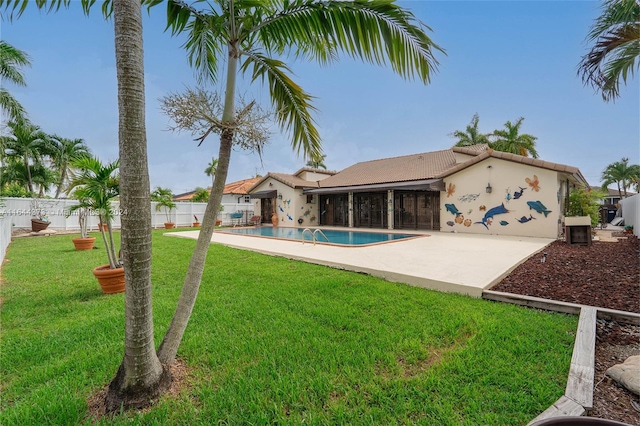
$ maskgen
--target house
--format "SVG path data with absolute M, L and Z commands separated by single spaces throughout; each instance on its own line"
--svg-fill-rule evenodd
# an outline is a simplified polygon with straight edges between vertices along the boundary
M 269 174 L 250 190 L 251 197 L 263 199 L 262 209 L 263 217 L 271 210 L 276 210 L 281 226 L 303 226 L 314 225 L 380 229 L 435 230 L 468 233 L 510 235 L 555 238 L 562 233 L 564 214 L 568 206 L 568 195 L 571 188 L 589 186 L 579 168 L 492 150 L 484 145 L 463 148 L 455 147 L 451 149 L 357 163 L 337 173 L 327 173 L 323 177 L 300 175 L 304 169 L 293 175 Z M 288 205 L 291 200 L 295 201 L 295 207 Z
M 608 195 L 602 200 L 602 204 L 608 206 L 614 206 L 619 205 L 621 200 L 625 198 L 624 196 L 624 192 L 616 189 L 607 188 L 605 192 Z M 627 190 L 627 197 L 632 197 L 636 193 Z M 591 189 L 602 191 L 602 188 L 598 186 L 592 186 Z
M 317 195 L 305 194 L 303 190 L 311 188 L 317 188 L 320 181 L 334 175 L 337 172 L 304 167 L 292 174 L 276 173 L 270 172 L 255 183 L 249 190 L 250 197 L 255 203 L 254 211 L 260 214 L 263 223 L 272 223 L 272 215 L 276 213 L 279 226 L 309 226 L 318 225 L 318 218 L 320 214 L 317 201 Z
M 246 179 L 226 184 L 223 191 L 222 204 L 253 204 L 248 194 L 248 190 L 257 182 L 261 179 L 260 177 L 254 178 Z M 187 201 L 191 201 L 191 199 L 195 193 L 195 191 L 191 191 L 174 196 L 173 200 L 178 202 Z M 212 188 L 207 188 L 209 194 Z

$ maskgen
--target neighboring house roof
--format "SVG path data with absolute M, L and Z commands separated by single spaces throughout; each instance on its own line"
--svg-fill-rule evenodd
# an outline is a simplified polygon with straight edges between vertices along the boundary
M 608 192 L 607 198 L 620 198 L 624 197 L 624 192 L 622 191 L 618 191 L 617 189 L 607 188 L 607 194 Z M 627 190 L 627 197 L 629 197 L 633 195 L 636 195 L 636 193 L 631 191 Z M 598 190 L 602 191 L 602 187 L 598 186 L 591 186 L 591 189 Z
M 529 165 L 572 175 L 584 185 L 588 185 L 578 168 L 489 149 L 487 145 L 479 145 L 468 147 L 456 147 L 444 150 L 369 161 L 358 163 L 345 169 L 334 175 L 319 182 L 318 192 L 322 189 L 345 187 L 369 186 L 376 185 L 380 188 L 382 184 L 408 182 L 416 184 L 433 185 L 433 180 L 444 178 L 489 158 L 496 158 L 508 161 Z M 456 162 L 455 152 L 472 156 L 473 157 L 461 163 Z
M 271 172 L 259 179 L 248 189 L 249 193 L 251 191 L 265 181 L 271 178 L 293 188 L 314 188 L 318 186 L 317 181 L 309 181 L 298 177 L 304 172 L 310 172 L 319 173 L 327 175 L 334 175 L 338 172 L 306 167 L 304 167 L 292 174 L 278 173 Z
M 247 195 L 250 188 L 257 182 L 262 178 L 258 177 L 229 183 L 225 185 L 223 192 L 224 195 Z M 196 191 L 191 191 L 185 193 L 174 196 L 173 201 L 188 201 L 192 198 Z M 210 194 L 211 188 L 206 189 Z

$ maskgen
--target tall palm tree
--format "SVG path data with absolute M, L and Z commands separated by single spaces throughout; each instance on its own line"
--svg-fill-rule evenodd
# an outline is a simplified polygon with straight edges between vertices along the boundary
M 102 13 L 113 18 L 118 88 L 120 175 L 120 208 L 128 214 L 121 215 L 121 258 L 125 266 L 125 348 L 122 363 L 110 385 L 105 401 L 106 412 L 111 412 L 125 408 L 146 405 L 167 389 L 170 383 L 170 375 L 160 362 L 155 350 L 151 290 L 151 211 L 146 132 L 141 4 L 152 6 L 160 2 L 154 0 L 114 0 L 103 3 Z M 34 4 L 39 8 L 49 11 L 72 5 L 72 0 L 39 0 L 33 3 L 26 0 L 0 0 L 0 8 L 4 6 L 10 19 L 21 15 L 29 4 Z M 95 0 L 80 0 L 86 14 L 94 4 Z
M 450 136 L 454 137 L 458 139 L 458 142 L 454 146 L 461 147 L 466 147 L 481 144 L 489 144 L 489 140 L 488 135 L 480 132 L 478 127 L 479 123 L 479 117 L 477 113 L 473 115 L 473 116 L 471 121 L 464 131 L 458 130 L 454 131 Z
M 25 112 L 22 106 L 4 87 L 4 82 L 9 82 L 21 86 L 26 86 L 24 76 L 20 68 L 29 66 L 31 65 L 29 56 L 24 52 L 7 43 L 6 41 L 0 40 L 0 82 L 3 83 L 0 87 L 0 109 L 8 115 L 9 120 L 18 121 L 25 118 Z
M 318 169 L 323 168 L 321 169 L 327 170 L 327 166 L 324 164 L 324 160 L 326 157 L 326 155 L 321 155 L 316 159 L 312 159 L 307 162 L 306 165 L 313 168 Z
M 624 157 L 619 161 L 609 164 L 602 173 L 601 178 L 603 182 L 602 187 L 603 191 L 611 184 L 616 183 L 618 188 L 618 192 L 621 196 L 623 193 L 625 199 L 627 196 L 627 188 L 636 182 L 639 176 L 640 166 L 636 165 L 629 165 L 629 158 Z
M 246 75 L 254 82 L 258 80 L 268 86 L 273 109 L 281 129 L 290 131 L 293 150 L 307 158 L 317 158 L 322 155 L 320 136 L 314 124 L 312 97 L 292 80 L 290 67 L 281 59 L 293 51 L 296 56 L 326 64 L 336 61 L 341 53 L 379 66 L 390 62 L 393 71 L 406 78 L 417 78 L 427 85 L 437 64 L 433 51 L 443 51 L 426 35 L 424 25 L 415 19 L 413 14 L 392 2 L 381 0 L 329 1 L 298 0 L 294 1 L 276 0 L 257 2 L 253 0 L 218 0 L 207 2 L 207 9 L 198 10 L 182 1 L 168 1 L 169 24 L 174 34 L 187 32 L 186 47 L 189 60 L 201 81 L 215 82 L 220 76 L 220 67 L 227 67 L 222 73 L 225 89 L 223 113 L 220 119 L 220 140 L 217 171 L 197 242 L 187 272 L 174 317 L 158 351 L 161 362 L 173 363 L 196 299 L 214 226 L 227 176 L 236 123 L 239 117 L 235 110 L 236 82 L 239 74 Z
M 628 77 L 633 76 L 640 66 L 640 2 L 636 0 L 604 0 L 602 4 L 602 13 L 595 21 L 587 37 L 590 42 L 594 43 L 588 53 L 582 57 L 578 70 L 585 85 L 589 85 L 600 92 L 605 101 L 614 100 L 620 96 L 620 81 L 626 83 Z
M 529 134 L 520 134 L 520 128 L 524 119 L 523 117 L 519 117 L 514 124 L 510 121 L 506 121 L 504 129 L 495 130 L 492 135 L 495 139 L 489 143 L 489 147 L 495 150 L 524 156 L 530 156 L 534 158 L 538 158 L 538 154 L 535 148 L 536 137 Z
M 204 171 L 206 175 L 211 177 L 213 182 L 215 178 L 216 171 L 218 166 L 218 160 L 214 157 L 208 165 L 206 169 Z
M 10 134 L 1 137 L 6 157 L 19 158 L 23 163 L 27 175 L 26 189 L 31 193 L 35 192 L 31 172 L 31 168 L 34 163 L 38 163 L 42 161 L 44 156 L 50 153 L 50 137 L 37 126 L 26 120 L 21 120 L 17 121 L 10 121 L 6 124 Z
M 53 164 L 59 175 L 59 179 L 57 183 L 55 198 L 59 198 L 60 194 L 64 191 L 69 179 L 73 177 L 73 169 L 72 165 L 74 161 L 86 156 L 90 155 L 90 151 L 83 139 L 70 139 L 64 138 L 54 135 L 52 139 L 54 149 L 52 159 Z

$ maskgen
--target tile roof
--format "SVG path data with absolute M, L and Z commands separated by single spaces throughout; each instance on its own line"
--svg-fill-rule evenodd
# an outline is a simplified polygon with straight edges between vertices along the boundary
M 376 160 L 358 163 L 345 169 L 335 175 L 318 182 L 321 188 L 362 185 L 419 180 L 434 178 L 457 164 L 452 149 L 445 150 Z
M 329 188 L 365 185 L 413 181 L 437 178 L 443 178 L 480 162 L 490 157 L 533 166 L 573 175 L 586 186 L 587 182 L 577 167 L 575 167 L 493 150 L 486 145 L 479 145 L 468 147 L 455 147 L 450 149 L 369 161 L 358 163 L 345 169 L 334 175 L 319 182 L 319 188 Z M 455 152 L 474 156 L 463 163 L 456 163 Z
M 224 186 L 223 194 L 240 195 L 247 195 L 250 188 L 262 178 L 258 177 L 229 183 Z M 196 191 L 191 191 L 185 193 L 174 196 L 173 201 L 188 201 L 192 198 Z M 209 194 L 211 191 L 211 187 L 207 188 Z

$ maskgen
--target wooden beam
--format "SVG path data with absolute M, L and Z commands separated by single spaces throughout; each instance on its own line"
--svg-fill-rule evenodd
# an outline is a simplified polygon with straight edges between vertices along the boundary
M 589 412 L 593 407 L 594 369 L 595 355 L 596 327 L 597 309 L 590 307 L 583 307 L 581 311 L 578 326 L 565 394 L 565 396 L 573 400 L 584 407 Z
M 552 405 L 546 410 L 530 422 L 528 426 L 540 420 L 558 417 L 573 416 L 583 416 L 586 412 L 584 408 L 579 404 L 566 396 L 562 396 Z

